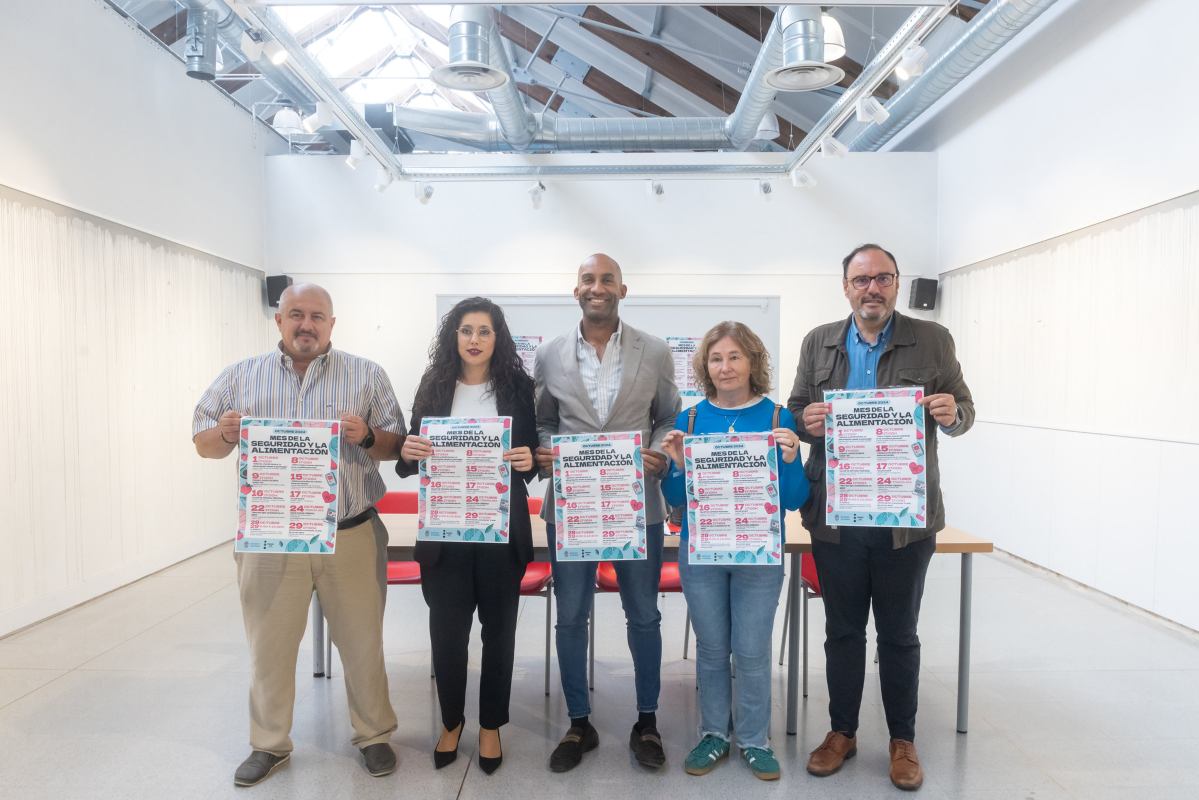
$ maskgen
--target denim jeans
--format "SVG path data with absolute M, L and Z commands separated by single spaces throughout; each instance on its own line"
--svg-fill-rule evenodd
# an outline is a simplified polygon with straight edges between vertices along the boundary
M 688 564 L 685 558 L 679 563 L 682 582 L 696 636 L 696 661 L 701 717 L 700 736 L 712 734 L 728 741 L 734 730 L 740 748 L 768 748 L 771 705 L 771 642 L 774 620 L 784 576 L 782 566 Z M 730 656 L 735 660 L 736 680 L 731 679 Z
M 660 688 L 661 648 L 660 615 L 657 604 L 662 556 L 663 523 L 647 525 L 647 559 L 638 561 L 614 561 L 627 625 L 627 638 L 633 661 L 638 712 L 653 712 L 657 710 Z M 547 539 L 551 557 L 557 615 L 556 642 L 562 687 L 570 718 L 588 716 L 591 712 L 587 674 L 588 619 L 594 597 L 597 562 L 557 561 L 555 545 L 555 525 L 546 523 Z
M 916 630 L 927 570 L 936 546 L 936 535 L 893 549 L 891 529 L 841 526 L 839 544 L 813 540 L 813 555 L 822 591 L 826 620 L 826 665 L 831 729 L 852 735 L 857 731 L 864 681 L 867 644 L 866 628 L 870 609 L 874 611 L 882 699 L 890 737 L 914 741 L 920 666 L 920 641 Z

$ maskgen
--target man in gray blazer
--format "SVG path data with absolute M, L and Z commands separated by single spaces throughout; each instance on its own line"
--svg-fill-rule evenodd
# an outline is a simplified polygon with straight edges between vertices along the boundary
M 661 641 L 657 593 L 662 558 L 664 503 L 658 482 L 670 463 L 660 447 L 680 408 L 671 355 L 665 342 L 620 322 L 619 303 L 627 294 L 619 265 L 609 256 L 595 253 L 580 265 L 574 294 L 584 314 L 578 327 L 539 348 L 535 362 L 536 412 L 540 445 L 536 458 L 545 475 L 552 466 L 551 436 L 558 434 L 639 431 L 650 447 L 644 449 L 647 559 L 615 562 L 633 662 L 639 718 L 630 735 L 630 746 L 639 764 L 657 769 L 666 761 L 655 719 L 660 687 Z M 560 562 L 551 555 L 557 611 L 556 639 L 562 686 L 572 724 L 550 758 L 551 771 L 566 772 L 579 764 L 584 753 L 598 746 L 598 734 L 589 721 L 590 705 L 587 677 L 588 618 L 595 589 L 596 562 Z M 550 480 L 543 508 L 550 552 L 555 554 L 554 495 Z

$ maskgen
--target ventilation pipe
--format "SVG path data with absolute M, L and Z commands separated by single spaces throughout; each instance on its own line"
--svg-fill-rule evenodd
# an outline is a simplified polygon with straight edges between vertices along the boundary
M 825 62 L 824 29 L 820 7 L 808 5 L 787 5 L 781 9 L 772 28 L 782 28 L 782 64 L 768 72 L 764 81 L 776 90 L 789 91 L 811 91 L 828 87 L 839 82 L 845 74 L 842 69 Z
M 432 76 L 436 82 L 448 88 L 475 91 L 484 91 L 494 110 L 505 140 L 516 150 L 525 150 L 533 143 L 539 127 L 535 118 L 525 107 L 515 83 L 511 78 L 512 70 L 503 42 L 495 25 L 490 7 L 476 5 L 457 5 L 452 8 L 449 30 L 449 63 L 435 70 Z
M 991 3 L 971 22 L 965 34 L 938 58 L 920 78 L 909 84 L 893 97 L 886 107 L 890 114 L 889 119 L 881 125 L 866 128 L 850 143 L 850 149 L 856 151 L 874 151 L 880 148 L 1004 45 L 1054 4 L 1055 0 L 1007 0 Z
M 199 0 L 191 0 L 187 5 L 186 26 L 183 53 L 186 63 L 186 74 L 191 78 L 208 81 L 214 80 L 216 75 L 216 56 L 218 46 L 216 32 L 217 20 L 215 11 Z

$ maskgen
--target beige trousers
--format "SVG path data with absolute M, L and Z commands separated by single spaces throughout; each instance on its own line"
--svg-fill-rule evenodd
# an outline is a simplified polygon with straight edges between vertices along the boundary
M 397 727 L 397 719 L 390 703 L 382 642 L 382 626 L 386 584 L 386 530 L 376 516 L 364 524 L 338 532 L 335 555 L 235 553 L 244 623 L 251 654 L 252 670 L 250 694 L 251 748 L 282 756 L 294 749 L 289 734 L 292 723 L 298 650 L 305 631 L 312 594 L 315 589 L 328 622 L 329 635 L 338 649 L 344 672 L 354 745 L 360 748 L 388 740 Z

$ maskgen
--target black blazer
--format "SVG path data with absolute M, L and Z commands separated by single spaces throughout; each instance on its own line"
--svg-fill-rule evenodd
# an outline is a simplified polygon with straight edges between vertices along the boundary
M 510 488 L 509 547 L 518 563 L 523 566 L 534 559 L 528 505 L 527 483 L 537 475 L 536 463 L 532 469 L 524 472 L 514 470 Z M 531 377 L 520 391 L 518 401 L 509 405 L 497 397 L 498 415 L 512 417 L 512 448 L 526 446 L 535 452 L 538 445 L 534 407 L 533 383 Z M 419 435 L 423 416 L 448 416 L 452 409 L 453 397 L 451 393 L 446 396 L 436 398 L 428 403 L 428 407 L 413 408 L 409 435 Z M 427 541 L 417 541 L 414 550 L 415 559 L 423 566 L 431 566 L 437 563 L 443 546 L 469 546 L 464 544 Z M 419 473 L 418 464 L 409 464 L 401 458 L 396 461 L 396 473 L 403 478 Z M 493 547 L 497 545 L 469 545 L 470 546 Z

